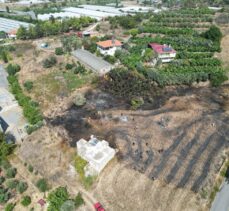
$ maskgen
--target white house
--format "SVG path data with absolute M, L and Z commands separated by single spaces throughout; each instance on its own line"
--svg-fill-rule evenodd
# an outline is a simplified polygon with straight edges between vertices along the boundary
M 88 164 L 85 168 L 84 170 L 86 176 L 91 175 L 91 176 L 99 174 L 107 164 L 115 155 L 115 151 L 113 148 L 109 147 L 109 143 L 107 141 L 103 140 L 101 141 L 96 138 L 92 135 L 89 141 L 83 140 L 85 139 L 80 139 L 77 143 L 77 151 L 78 155 L 88 162 Z
M 119 41 L 114 39 L 112 40 L 101 41 L 96 43 L 97 45 L 97 49 L 101 54 L 105 55 L 109 55 L 114 56 L 116 50 L 120 50 L 122 46 L 122 43 Z
M 163 44 L 165 45 L 163 45 L 156 43 L 150 43 L 148 46 L 152 48 L 156 54 L 158 59 L 162 59 L 160 60 L 164 63 L 171 62 L 176 56 L 176 51 L 169 45 L 170 46 Z

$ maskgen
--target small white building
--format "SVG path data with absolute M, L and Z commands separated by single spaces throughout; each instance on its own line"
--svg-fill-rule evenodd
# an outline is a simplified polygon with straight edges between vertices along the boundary
M 92 175 L 98 175 L 112 158 L 115 156 L 115 151 L 113 148 L 109 147 L 109 143 L 107 141 L 103 140 L 101 141 L 96 138 L 92 135 L 89 141 L 87 141 L 84 139 L 80 139 L 77 143 L 77 151 L 78 155 L 88 162 L 88 165 L 84 169 L 86 177 L 87 176 Z
M 96 43 L 97 45 L 97 49 L 101 54 L 106 55 L 114 56 L 116 50 L 121 50 L 122 44 L 120 41 L 116 40 L 112 39 L 114 40 L 110 40 L 102 41 Z
M 153 49 L 157 56 L 157 58 L 161 60 L 163 64 L 164 63 L 171 62 L 174 58 L 175 60 L 176 55 L 176 51 L 170 46 L 163 44 L 165 45 L 163 45 L 156 43 L 151 43 L 150 42 L 149 47 Z

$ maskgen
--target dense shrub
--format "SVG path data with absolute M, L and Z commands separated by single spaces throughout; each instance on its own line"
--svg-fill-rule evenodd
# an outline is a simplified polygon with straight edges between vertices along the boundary
M 9 64 L 6 68 L 7 71 L 9 75 L 14 75 L 18 72 L 19 72 L 21 68 L 20 67 L 18 64 Z
M 131 108 L 134 110 L 138 109 L 138 108 L 144 104 L 144 102 L 143 98 L 139 97 L 134 97 L 136 98 L 131 99 Z
M 43 179 L 39 179 L 36 184 L 37 188 L 42 192 L 46 192 L 49 188 L 48 184 L 46 180 L 47 179 L 41 178 Z
M 33 125 L 29 125 L 26 129 L 27 133 L 30 134 L 43 126 L 43 121 L 41 121 L 37 122 L 37 123 Z
M 9 191 L 6 189 L 2 187 L 0 187 L 0 204 L 6 203 L 10 198 L 11 195 Z
M 22 193 L 26 191 L 28 187 L 27 183 L 22 181 L 20 181 L 17 185 L 16 190 L 20 193 Z
M 7 51 L 2 51 L 1 54 L 1 58 L 4 62 L 5 63 L 9 62 L 8 61 L 8 56 Z
M 6 183 L 7 188 L 12 189 L 16 189 L 17 186 L 19 182 L 17 181 L 19 180 L 13 179 L 9 180 L 7 180 Z
M 64 51 L 62 47 L 59 47 L 55 49 L 55 54 L 58 55 L 63 55 L 64 53 Z
M 23 113 L 24 115 L 27 119 L 30 124 L 34 125 L 41 121 L 43 119 L 39 109 L 36 102 L 35 104 L 34 101 L 32 101 L 30 97 L 25 96 L 20 85 L 16 76 L 14 75 L 12 75 L 8 77 L 8 80 L 11 86 L 11 90 L 19 104 L 23 109 Z
M 0 185 L 5 181 L 5 177 L 1 176 L 0 177 Z
M 6 173 L 6 177 L 9 178 L 14 178 L 15 177 L 17 173 L 17 169 L 15 168 L 11 168 L 7 169 Z
M 9 169 L 11 166 L 11 165 L 8 160 L 4 159 L 2 159 L 0 164 L 3 168 L 5 170 Z M 0 141 L 0 143 L 2 143 L 0 147 L 0 149 L 6 150 L 3 148 L 8 146 L 5 142 L 4 137 L 3 135 L 3 139 L 1 136 Z M 2 152 L 0 155 L 2 156 Z M 9 153 L 8 151 L 7 155 Z
M 116 58 L 113 56 L 107 55 L 103 57 L 105 58 L 104 59 L 108 62 L 112 64 L 114 64 L 116 62 Z
M 28 171 L 32 173 L 33 171 L 34 170 L 32 165 L 29 165 L 28 167 Z
M 74 103 L 73 101 L 74 105 L 75 105 L 80 107 L 86 104 L 86 99 L 84 95 L 80 93 L 79 93 L 75 96 Z
M 26 207 L 31 203 L 31 197 L 29 196 L 24 196 L 22 199 L 21 204 Z
M 72 69 L 74 66 L 74 64 L 67 63 L 65 66 L 65 69 L 68 70 Z
M 64 203 L 65 202 L 69 199 L 69 194 L 66 188 L 67 187 L 59 187 L 57 188 L 48 194 L 48 201 L 49 203 L 48 210 L 60 210 L 61 207 Z
M 77 208 L 84 204 L 85 203 L 83 197 L 82 199 L 82 194 L 79 192 L 75 198 L 74 200 L 76 208 Z
M 221 31 L 220 30 L 217 26 L 213 25 L 214 26 L 211 26 L 209 30 L 206 31 L 203 35 L 204 37 L 213 41 L 214 42 L 220 42 L 220 41 L 222 37 L 223 36 Z
M 33 82 L 31 81 L 27 81 L 23 84 L 26 90 L 29 91 L 33 88 Z
M 74 69 L 74 73 L 77 74 L 83 74 L 87 72 L 86 68 L 78 62 L 76 67 Z
M 6 205 L 4 211 L 13 211 L 16 204 L 10 203 Z
M 54 66 L 57 62 L 57 61 L 56 57 L 52 56 L 51 57 L 44 60 L 43 63 L 43 67 L 46 68 L 50 68 Z
M 13 51 L 15 51 L 15 46 L 11 45 L 4 45 L 6 46 L 1 46 L 0 51 L 0 59 L 1 59 L 6 63 L 8 62 L 9 58 L 9 53 Z

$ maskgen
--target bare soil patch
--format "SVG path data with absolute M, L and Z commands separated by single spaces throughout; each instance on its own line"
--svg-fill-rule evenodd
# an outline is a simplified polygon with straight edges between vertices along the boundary
M 221 42 L 221 46 L 222 50 L 220 53 L 216 54 L 217 57 L 222 60 L 224 67 L 229 67 L 229 58 L 228 60 L 229 54 L 229 28 L 228 30 L 228 34 L 224 36 Z

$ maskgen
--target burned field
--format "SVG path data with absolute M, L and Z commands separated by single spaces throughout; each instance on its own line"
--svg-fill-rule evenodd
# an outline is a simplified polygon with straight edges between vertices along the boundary
M 146 105 L 145 109 L 134 111 L 129 110 L 126 103 L 101 92 L 92 92 L 87 97 L 87 104 L 81 108 L 71 107 L 62 114 L 53 119 L 48 120 L 49 124 L 55 127 L 60 127 L 66 130 L 71 140 L 71 145 L 74 146 L 76 141 L 82 137 L 87 138 L 92 134 L 96 135 L 107 140 L 119 150 L 118 155 L 120 162 L 125 163 L 126 168 L 130 168 L 142 173 L 152 180 L 159 180 L 179 188 L 186 188 L 194 192 L 200 192 L 202 189 L 207 190 L 211 188 L 216 174 L 219 170 L 222 164 L 224 157 L 224 153 L 227 149 L 229 145 L 228 137 L 229 133 L 229 117 L 226 115 L 223 107 L 225 99 L 222 95 L 222 90 L 213 88 L 185 88 L 179 90 L 175 89 L 166 92 L 154 99 L 155 102 L 148 111 L 150 105 Z

